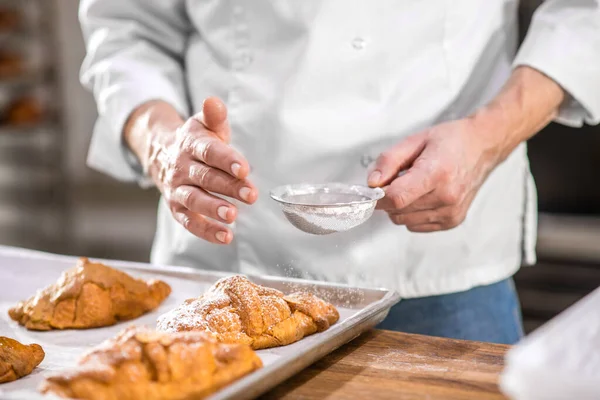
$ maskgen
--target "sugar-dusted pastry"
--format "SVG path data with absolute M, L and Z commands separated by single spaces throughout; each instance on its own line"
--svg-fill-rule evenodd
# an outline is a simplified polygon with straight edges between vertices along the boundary
M 280 291 L 252 283 L 245 277 L 237 275 L 220 279 L 208 292 L 197 298 L 187 300 L 178 307 L 158 318 L 158 330 L 167 332 L 190 331 L 207 331 L 213 333 L 221 342 L 236 343 L 247 343 L 255 349 L 260 349 L 290 344 L 314 333 L 326 330 L 339 319 L 339 313 L 333 305 L 309 293 L 296 293 L 286 296 Z
M 76 266 L 64 272 L 57 282 L 39 291 L 30 299 L 20 302 L 9 310 L 10 317 L 30 330 L 81 329 L 113 325 L 119 321 L 133 319 L 156 308 L 172 291 L 167 283 L 157 280 L 145 281 L 136 279 L 125 273 L 102 264 L 90 262 L 87 258 L 80 258 Z
M 0 383 L 10 382 L 30 374 L 36 366 L 41 363 L 45 356 L 43 349 L 37 344 L 24 345 L 16 340 L 6 337 L 0 335 Z
M 261 360 L 248 345 L 238 344 L 225 344 L 217 342 L 213 336 L 205 332 L 162 333 L 144 328 L 129 327 L 115 338 L 107 341 L 83 356 L 75 368 L 47 378 L 40 388 L 41 393 L 52 393 L 61 397 L 94 400 L 126 400 L 133 399 L 157 400 L 168 399 L 199 399 L 211 394 L 223 387 L 262 366 Z

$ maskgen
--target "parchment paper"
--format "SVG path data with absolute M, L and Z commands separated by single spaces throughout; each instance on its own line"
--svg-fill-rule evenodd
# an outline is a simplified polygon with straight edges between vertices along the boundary
M 593 292 L 533 332 L 510 350 L 507 355 L 505 368 L 501 376 L 500 387 L 505 394 L 516 400 L 560 400 L 564 399 L 583 400 L 600 400 L 600 288 Z
M 114 336 L 129 325 L 146 325 L 155 328 L 157 317 L 173 308 L 186 299 L 198 296 L 208 289 L 213 282 L 201 282 L 161 275 L 160 270 L 155 273 L 141 272 L 127 267 L 146 264 L 131 263 L 122 261 L 110 261 L 106 263 L 113 267 L 122 268 L 131 275 L 143 279 L 157 278 L 166 281 L 172 288 L 172 293 L 158 309 L 139 318 L 109 327 L 95 329 L 36 332 L 27 330 L 10 319 L 7 310 L 19 301 L 29 298 L 39 289 L 55 282 L 63 271 L 75 265 L 76 258 L 37 252 L 0 246 L 0 336 L 11 337 L 25 344 L 36 343 L 42 346 L 46 355 L 43 361 L 30 375 L 13 382 L 0 384 L 0 399 L 49 399 L 55 396 L 42 396 L 36 391 L 45 375 L 74 365 L 83 352 L 109 338 Z M 287 355 L 295 355 L 306 345 L 318 339 L 320 334 L 314 334 L 292 345 L 257 351 L 265 366 Z M 357 313 L 361 308 L 353 308 L 349 304 L 344 307 L 337 306 L 341 316 L 338 325 Z

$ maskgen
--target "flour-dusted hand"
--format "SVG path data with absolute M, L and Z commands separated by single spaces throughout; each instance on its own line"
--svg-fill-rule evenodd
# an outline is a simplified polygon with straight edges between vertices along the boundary
M 214 195 L 218 194 L 250 204 L 255 203 L 257 196 L 257 188 L 247 179 L 250 169 L 247 160 L 229 145 L 230 132 L 225 105 L 218 98 L 208 98 L 204 103 L 202 112 L 184 122 L 180 118 L 173 115 L 173 110 L 169 105 L 162 103 L 150 103 L 144 106 L 132 116 L 132 127 L 126 131 L 126 140 L 130 143 L 136 143 L 135 132 L 142 132 L 138 136 L 147 140 L 147 145 L 132 146 L 144 149 L 145 156 L 139 156 L 147 172 L 151 176 L 164 197 L 175 219 L 189 231 L 199 237 L 214 243 L 229 244 L 233 238 L 233 233 L 225 224 L 232 223 L 237 217 L 237 208 L 233 203 Z M 132 132 L 128 139 L 127 132 Z
M 428 232 L 452 229 L 463 222 L 471 204 L 481 186 L 492 170 L 514 150 L 518 144 L 532 136 L 550 121 L 557 114 L 559 106 L 564 98 L 564 92 L 558 84 L 536 70 L 526 67 L 516 69 L 500 94 L 489 104 L 470 117 L 437 125 L 407 138 L 380 155 L 368 178 L 369 186 L 385 187 L 386 195 L 376 207 L 386 211 L 394 223 L 405 226 L 413 232 Z M 405 169 L 405 174 L 397 175 Z

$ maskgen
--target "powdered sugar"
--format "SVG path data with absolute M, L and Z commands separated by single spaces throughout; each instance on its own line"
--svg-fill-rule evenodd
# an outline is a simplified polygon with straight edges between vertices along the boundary
M 284 215 L 296 228 L 308 233 L 322 235 L 349 230 L 365 222 L 372 214 L 378 200 L 384 196 L 384 191 L 378 188 L 374 189 L 358 185 L 349 185 L 336 183 L 314 185 L 306 184 L 284 186 L 274 189 L 270 196 L 281 204 Z
M 375 202 L 371 203 L 360 203 L 351 205 L 330 207 L 325 207 L 294 205 L 287 205 L 283 206 L 283 212 L 287 219 L 296 227 L 306 232 L 316 234 L 325 234 L 345 231 L 353 228 L 361 224 L 371 216 L 374 210 Z
M 255 348 L 271 347 L 282 344 L 281 341 L 291 343 L 314 331 L 301 332 L 302 326 L 298 325 L 297 332 L 290 331 L 289 327 L 294 325 L 295 311 L 299 311 L 312 320 L 312 324 L 318 332 L 324 330 L 339 319 L 339 314 L 332 305 L 308 293 L 296 293 L 286 297 L 280 291 L 264 286 L 254 284 L 243 276 L 237 275 L 220 279 L 210 290 L 198 298 L 186 300 L 183 304 L 158 319 L 157 330 L 169 332 L 188 331 L 208 331 L 216 335 L 220 340 L 249 343 Z

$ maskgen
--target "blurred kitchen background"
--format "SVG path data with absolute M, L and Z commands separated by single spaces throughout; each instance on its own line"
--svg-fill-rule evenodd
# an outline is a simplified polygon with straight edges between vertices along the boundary
M 84 49 L 77 17 L 77 0 L 0 0 L 0 243 L 54 252 L 95 257 L 147 261 L 155 227 L 155 214 L 158 198 L 156 190 L 143 190 L 135 185 L 119 183 L 95 172 L 84 166 L 96 111 L 93 99 L 79 84 L 78 75 Z M 540 217 L 537 267 L 521 269 L 516 278 L 528 332 L 538 326 L 600 285 L 600 182 L 597 177 L 600 171 L 600 127 L 572 129 L 553 124 L 531 140 L 529 153 L 539 192 Z M 528 0 L 521 3 L 521 30 L 525 32 L 530 16 L 540 0 Z

